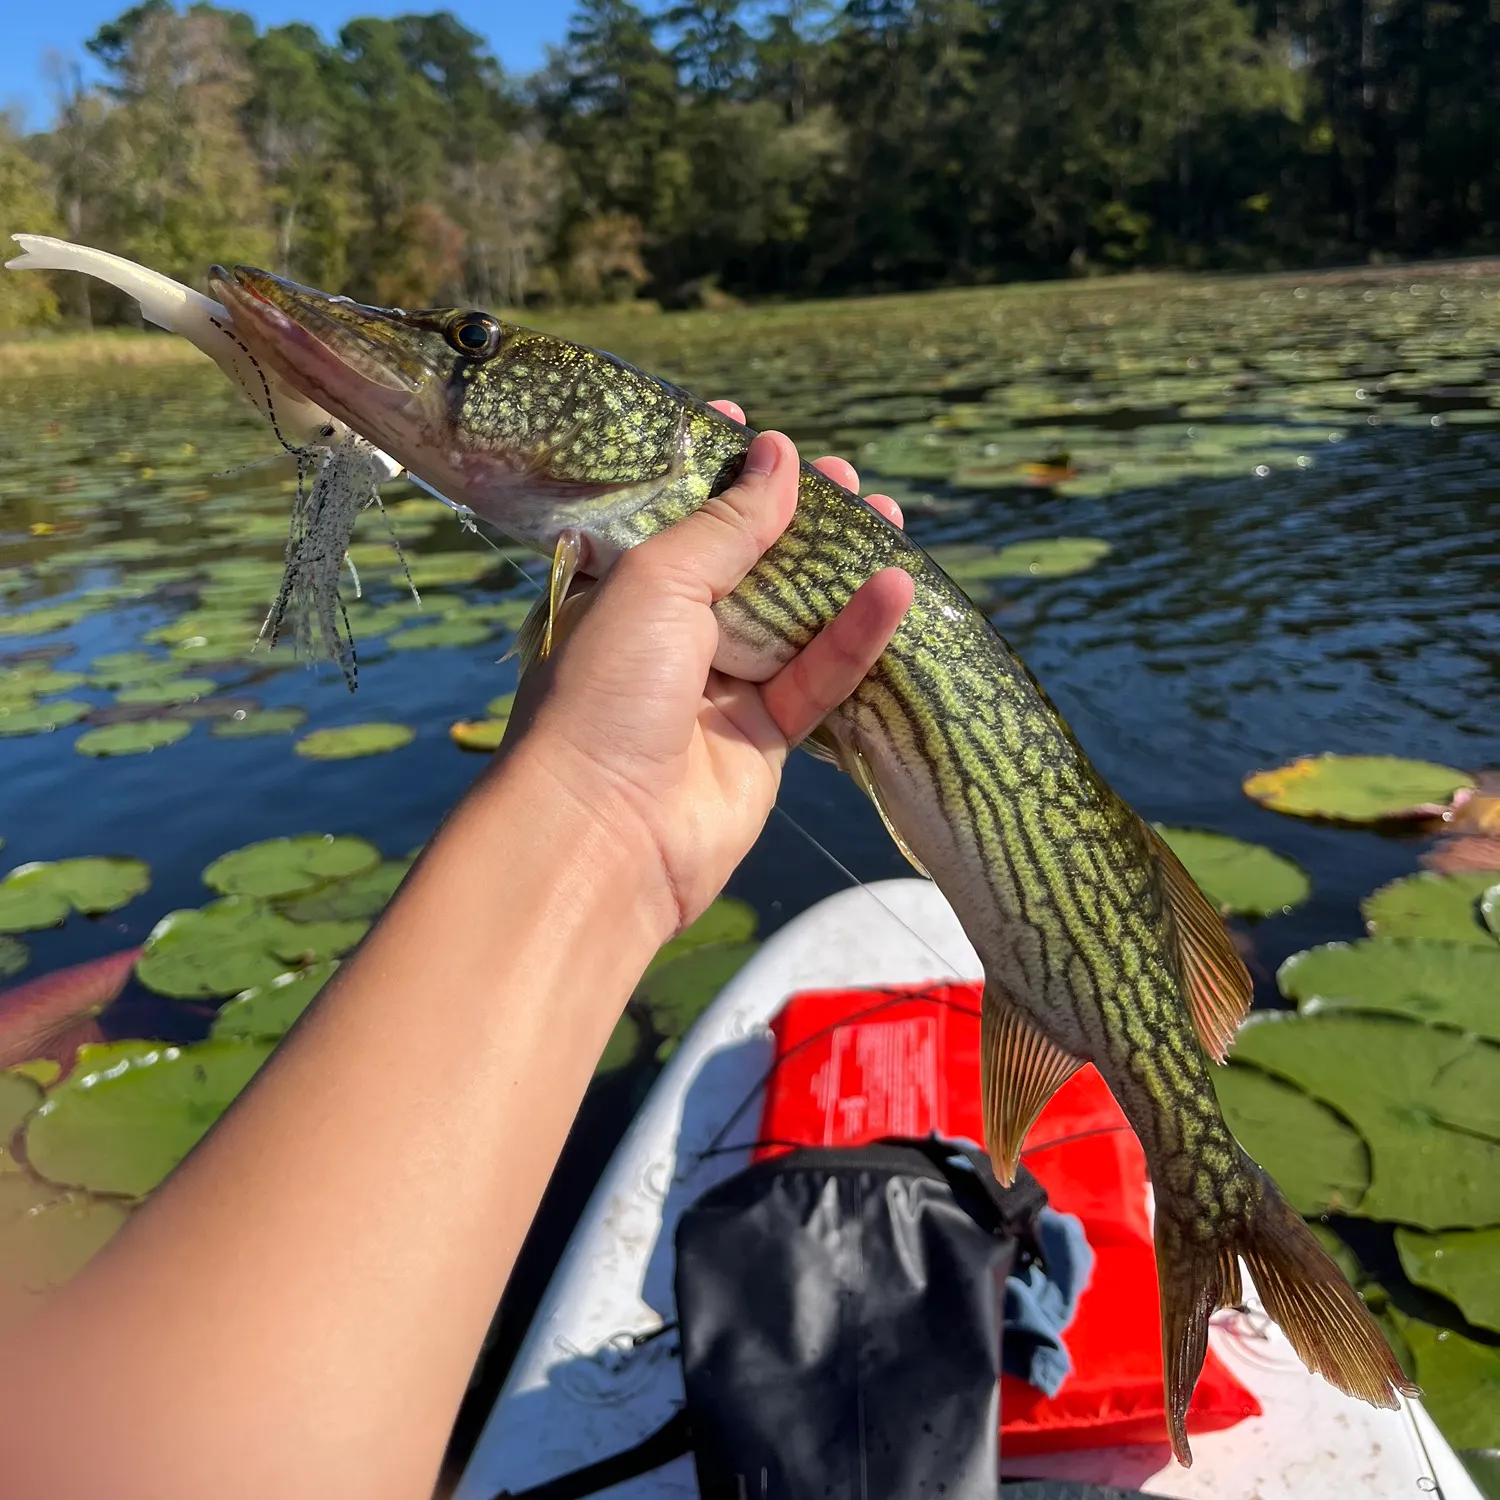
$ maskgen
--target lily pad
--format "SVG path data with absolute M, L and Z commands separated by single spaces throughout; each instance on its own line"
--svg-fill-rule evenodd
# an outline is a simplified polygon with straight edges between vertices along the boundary
M 485 711 L 487 718 L 508 720 L 514 709 L 517 693 L 513 691 L 496 697 L 488 704 Z
M 409 744 L 415 739 L 415 730 L 407 726 L 389 723 L 369 723 L 315 731 L 295 744 L 296 754 L 308 758 L 326 760 L 342 760 L 391 752 Z
M 408 557 L 407 568 L 412 584 L 419 589 L 439 588 L 453 585 L 474 583 L 494 569 L 504 559 L 495 552 L 475 550 L 429 553 Z
M 1089 570 L 1112 551 L 1111 544 L 1098 538 L 1078 537 L 1055 537 L 1015 543 L 996 549 L 977 544 L 958 544 L 930 549 L 929 555 L 959 586 L 989 582 L 998 578 L 1068 576 Z
M 1487 887 L 1480 900 L 1480 911 L 1487 927 L 1495 938 L 1500 939 L 1500 882 Z
M 216 901 L 203 908 L 176 911 L 163 918 L 148 937 L 136 973 L 141 982 L 154 991 L 178 999 L 227 998 L 274 979 L 293 965 L 340 956 L 359 943 L 369 925 L 364 921 L 297 923 L 252 898 L 237 896 Z
M 490 754 L 499 748 L 508 727 L 508 719 L 487 719 L 478 721 L 458 721 L 450 726 L 449 734 L 454 743 L 463 750 Z
M 1283 994 L 1298 1002 L 1300 1012 L 1359 1011 L 1393 1014 L 1473 1032 L 1500 1042 L 1500 946 L 1491 951 L 1479 945 L 1419 939 L 1377 939 L 1325 945 L 1292 955 L 1280 967 L 1277 978 Z
M 1450 1444 L 1457 1449 L 1486 1449 L 1494 1446 L 1500 1427 L 1500 1347 L 1476 1342 L 1456 1332 L 1435 1327 L 1392 1311 L 1414 1363 L 1413 1375 L 1423 1390 L 1423 1404 Z
M 1395 1241 L 1403 1269 L 1411 1281 L 1439 1293 L 1459 1307 L 1468 1323 L 1500 1332 L 1500 1228 L 1479 1229 L 1427 1234 L 1400 1226 L 1395 1233 Z
M 16 1131 L 43 1099 L 43 1091 L 33 1080 L 12 1070 L 0 1071 L 0 1149 L 4 1148 Z
M 11 936 L 0 934 L 0 980 L 7 979 L 21 972 L 28 965 L 30 958 L 29 951 L 25 944 Z
M 10 612 L 0 616 L 0 636 L 19 636 L 48 633 L 73 626 L 93 611 L 93 602 L 81 602 L 38 607 L 26 612 Z
M 12 737 L 51 732 L 77 722 L 90 712 L 93 705 L 77 700 L 62 700 L 7 710 L 0 706 L 0 738 Z
M 393 859 L 306 895 L 278 903 L 283 914 L 299 922 L 341 921 L 375 917 L 387 905 L 409 870 L 412 862 L 406 859 Z
M 394 632 L 387 637 L 387 646 L 392 650 L 405 650 L 469 646 L 476 645 L 490 638 L 493 632 L 490 626 L 482 621 L 465 618 L 459 618 L 427 624 L 413 626 Z
M 0 884 L 0 933 L 17 933 L 59 926 L 65 921 L 71 909 L 71 903 L 66 893 L 59 889 L 45 865 L 28 865 L 12 870 Z
M 687 928 L 663 946 L 654 957 L 647 970 L 648 974 L 688 952 L 708 944 L 743 943 L 753 938 L 758 928 L 758 918 L 754 908 L 745 902 L 731 897 L 719 897 Z
M 255 843 L 221 856 L 202 872 L 204 882 L 222 894 L 274 898 L 302 894 L 334 880 L 365 871 L 379 863 L 380 853 L 376 847 L 360 838 L 314 834 L 276 838 Z
M 639 1021 L 627 1010 L 620 1018 L 595 1069 L 596 1077 L 616 1071 L 628 1065 L 635 1060 L 641 1048 L 642 1032 Z
M 210 732 L 214 737 L 234 739 L 264 737 L 295 732 L 306 720 L 306 712 L 300 708 L 289 707 L 239 713 L 232 717 L 218 721 L 211 728 Z
M 122 704 L 171 705 L 193 702 L 215 691 L 219 685 L 214 678 L 206 677 L 173 677 L 139 683 L 119 690 L 116 695 L 116 701 Z
M 1368 823 L 1400 818 L 1438 816 L 1447 808 L 1455 793 L 1476 783 L 1467 773 L 1436 764 L 1383 756 L 1325 755 L 1299 758 L 1277 769 L 1255 773 L 1244 781 L 1244 790 L 1252 799 L 1273 810 L 1293 815 L 1355 823 Z
M 338 968 L 338 961 L 328 961 L 301 971 L 282 974 L 265 984 L 251 988 L 228 1002 L 221 1008 L 211 1027 L 211 1036 L 218 1039 L 241 1038 L 277 1039 L 284 1035 Z
M 38 1299 L 70 1279 L 112 1238 L 128 1218 L 128 1209 L 116 1202 L 86 1194 L 43 1189 L 43 1201 L 0 1226 L 0 1330 L 26 1316 Z
M 1494 936 L 1481 920 L 1478 902 L 1493 881 L 1489 874 L 1477 873 L 1444 876 L 1426 872 L 1391 882 L 1368 896 L 1360 905 L 1369 933 L 1380 938 L 1419 937 L 1494 947 Z
M 45 664 L 39 664 L 35 669 L 19 668 L 0 673 L 0 702 L 12 691 L 17 695 L 38 698 L 72 691 L 84 685 L 87 680 L 83 673 L 55 670 Z
M 1357 1131 L 1326 1105 L 1295 1088 L 1255 1068 L 1234 1065 L 1213 1071 L 1213 1081 L 1228 1124 L 1250 1156 L 1271 1173 L 1294 1208 L 1304 1215 L 1357 1211 L 1370 1181 L 1370 1153 Z
M 33 1170 L 53 1183 L 130 1197 L 147 1194 L 180 1162 L 247 1083 L 272 1050 L 269 1042 L 213 1040 L 189 1046 L 154 1046 L 100 1070 L 78 1069 L 54 1088 L 26 1126 L 27 1158 Z
M 1500 1223 L 1500 1047 L 1466 1034 L 1389 1017 L 1340 1014 L 1308 1016 L 1271 1013 L 1252 1016 L 1239 1030 L 1234 1057 L 1290 1082 L 1335 1110 L 1355 1128 L 1370 1150 L 1370 1184 L 1356 1212 L 1362 1217 L 1436 1229 L 1481 1227 Z
M 760 946 L 753 942 L 705 944 L 650 968 L 636 991 L 635 999 L 649 1012 L 655 1029 L 664 1036 L 681 1036 Z
M 178 742 L 190 733 L 192 725 L 180 719 L 159 718 L 111 725 L 89 730 L 80 735 L 74 746 L 79 753 L 95 757 L 112 757 L 147 753 Z
M 1207 896 L 1224 911 L 1247 916 L 1266 916 L 1283 912 L 1303 902 L 1311 891 L 1310 881 L 1298 864 L 1264 847 L 1210 831 L 1158 826 L 1158 830 Z

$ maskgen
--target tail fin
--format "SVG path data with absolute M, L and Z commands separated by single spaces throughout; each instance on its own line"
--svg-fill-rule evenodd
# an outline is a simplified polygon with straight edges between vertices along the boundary
M 1217 1308 L 1239 1304 L 1243 1296 L 1238 1260 L 1242 1256 L 1266 1311 L 1282 1330 L 1305 1365 L 1345 1393 L 1379 1407 L 1396 1409 L 1398 1393 L 1417 1396 L 1420 1389 L 1408 1380 L 1357 1293 L 1267 1175 L 1247 1160 L 1245 1169 L 1256 1177 L 1259 1193 L 1247 1219 L 1230 1231 L 1230 1238 L 1198 1243 L 1157 1208 L 1156 1245 L 1162 1314 L 1164 1375 L 1169 1432 L 1174 1455 L 1185 1467 L 1191 1464 L 1185 1416 L 1206 1353 L 1209 1318 Z

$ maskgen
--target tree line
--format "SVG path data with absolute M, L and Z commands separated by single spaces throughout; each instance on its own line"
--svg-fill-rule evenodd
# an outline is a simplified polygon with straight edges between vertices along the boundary
M 105 81 L 86 86 L 77 67 L 51 62 L 56 119 L 39 134 L 0 126 L 0 228 L 59 232 L 199 284 L 210 262 L 231 257 L 384 304 L 468 303 L 504 307 L 651 297 L 671 306 L 739 297 L 804 296 L 1156 266 L 1251 269 L 1489 251 L 1500 245 L 1500 11 L 1493 0 L 673 0 L 651 9 L 626 0 L 580 0 L 564 42 L 532 77 L 508 75 L 482 39 L 446 12 L 350 21 L 331 41 L 303 23 L 260 29 L 249 15 L 211 5 L 144 0 L 86 41 Z M 104 321 L 124 316 L 123 303 L 73 277 L 53 295 L 38 278 L 0 278 L 0 328 L 62 315 Z

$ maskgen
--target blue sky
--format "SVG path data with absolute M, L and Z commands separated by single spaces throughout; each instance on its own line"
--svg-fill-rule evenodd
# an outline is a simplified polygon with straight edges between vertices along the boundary
M 463 23 L 484 36 L 508 72 L 527 73 L 544 62 L 547 44 L 561 42 L 572 7 L 571 0 L 406 0 L 402 3 L 343 0 L 238 0 L 221 0 L 227 7 L 248 11 L 263 27 L 298 20 L 309 22 L 329 36 L 354 15 L 391 15 L 447 9 L 455 13 Z M 50 119 L 49 91 L 42 68 L 44 55 L 51 49 L 86 62 L 82 44 L 100 25 L 128 9 L 133 0 L 0 0 L 4 38 L 0 50 L 0 109 L 19 108 L 26 129 L 43 128 Z

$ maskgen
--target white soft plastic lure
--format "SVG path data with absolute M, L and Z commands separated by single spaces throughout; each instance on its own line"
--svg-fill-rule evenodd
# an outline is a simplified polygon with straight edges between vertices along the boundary
M 403 472 L 399 464 L 256 361 L 234 329 L 232 314 L 213 298 L 117 255 L 48 236 L 17 233 L 11 236 L 24 252 L 6 263 L 7 270 L 75 271 L 104 281 L 137 300 L 146 321 L 184 337 L 215 362 L 270 422 L 277 438 L 315 473 L 311 488 L 300 487 L 289 536 L 283 584 L 259 635 L 273 644 L 289 612 L 297 639 L 306 651 L 338 661 L 352 690 L 355 682 L 354 649 L 338 596 L 338 580 L 358 513 L 377 497 L 377 485 Z

